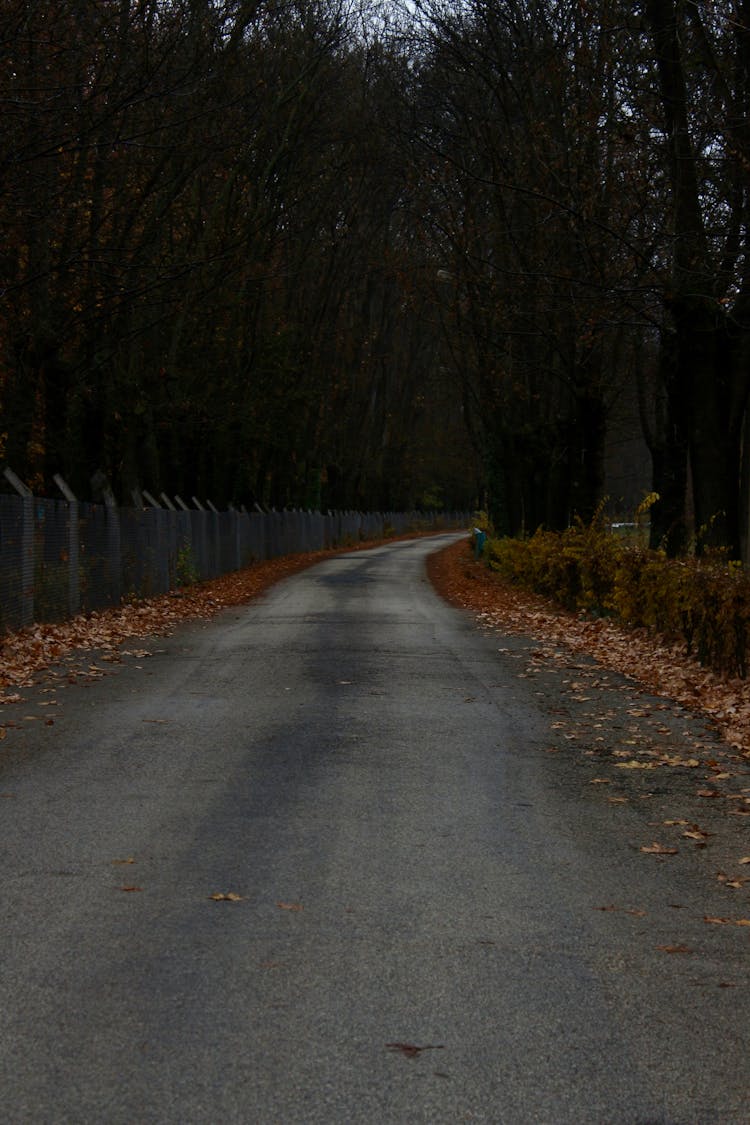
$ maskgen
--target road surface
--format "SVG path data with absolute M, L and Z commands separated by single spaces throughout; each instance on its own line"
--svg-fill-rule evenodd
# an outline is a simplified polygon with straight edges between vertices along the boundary
M 660 839 L 648 799 L 616 806 L 598 798 L 575 757 L 549 753 L 565 670 L 548 670 L 545 683 L 518 673 L 531 642 L 482 634 L 467 615 L 440 602 L 425 578 L 424 557 L 451 537 L 395 544 L 334 557 L 278 586 L 256 603 L 143 645 L 149 650 L 89 684 L 26 691 L 0 755 L 0 1120 L 9 1123 L 328 1125 L 486 1122 L 495 1125 L 723 1125 L 750 1122 L 749 928 L 705 924 L 704 914 L 749 913 L 724 888 L 709 886 L 697 861 L 642 854 L 637 844 Z M 615 683 L 608 697 L 612 727 L 627 698 Z

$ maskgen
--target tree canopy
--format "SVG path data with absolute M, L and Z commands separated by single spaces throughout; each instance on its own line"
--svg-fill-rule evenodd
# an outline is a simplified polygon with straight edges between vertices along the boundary
M 513 533 L 590 518 L 603 498 L 622 405 L 630 403 L 648 472 L 638 480 L 660 495 L 651 512 L 653 542 L 672 552 L 718 545 L 746 553 L 750 471 L 745 434 L 749 383 L 750 1 L 646 0 L 636 5 L 613 0 L 413 0 L 406 6 L 326 0 L 0 0 L 2 130 L 0 378 L 2 457 L 37 491 L 49 490 L 58 471 L 84 496 L 93 471 L 102 469 L 122 497 L 139 487 L 239 503 L 336 507 L 489 506 L 499 531 Z

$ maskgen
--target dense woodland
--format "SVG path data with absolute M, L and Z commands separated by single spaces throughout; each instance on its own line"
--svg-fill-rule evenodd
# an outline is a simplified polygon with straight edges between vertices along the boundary
M 690 546 L 726 545 L 736 554 L 746 541 L 750 464 L 747 411 L 750 376 L 750 0 L 412 0 L 406 5 L 329 0 L 0 0 L 2 135 L 0 359 L 1 458 L 37 491 L 52 494 L 57 471 L 86 499 L 93 471 L 103 470 L 121 497 L 140 487 L 233 503 L 374 508 L 489 505 L 498 531 L 513 533 L 590 517 L 605 492 L 605 463 L 614 418 L 623 401 L 632 403 L 652 465 L 652 538 L 675 554 Z

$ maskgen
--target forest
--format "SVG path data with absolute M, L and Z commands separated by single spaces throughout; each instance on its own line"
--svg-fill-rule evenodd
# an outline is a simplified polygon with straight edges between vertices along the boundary
M 134 488 L 211 497 L 214 503 L 371 509 L 487 507 L 500 534 L 566 527 L 576 516 L 588 521 L 606 495 L 605 467 L 617 411 L 630 402 L 645 457 L 652 543 L 673 555 L 719 547 L 746 558 L 750 504 L 750 229 L 750 0 L 373 0 L 0 0 L 2 131 L 0 362 L 0 458 L 39 494 L 53 495 L 56 472 L 84 500 L 98 471 L 126 501 Z

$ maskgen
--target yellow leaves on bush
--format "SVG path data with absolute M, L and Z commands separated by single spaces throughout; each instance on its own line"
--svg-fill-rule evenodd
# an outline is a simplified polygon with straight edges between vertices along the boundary
M 579 521 L 562 533 L 539 530 L 528 539 L 490 539 L 484 551 L 489 566 L 508 581 L 547 597 L 569 610 L 597 617 L 612 617 L 627 627 L 649 630 L 671 643 L 683 642 L 687 653 L 720 676 L 746 678 L 750 656 L 750 578 L 739 565 L 729 562 L 720 553 L 700 558 L 670 560 L 661 552 L 633 546 L 615 537 L 600 521 L 595 520 L 588 526 Z

